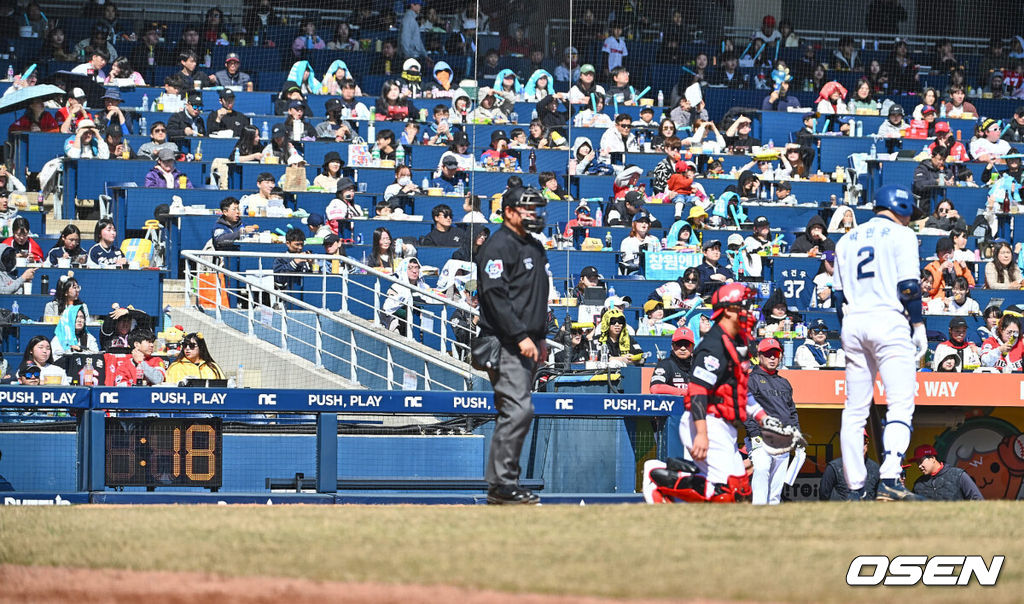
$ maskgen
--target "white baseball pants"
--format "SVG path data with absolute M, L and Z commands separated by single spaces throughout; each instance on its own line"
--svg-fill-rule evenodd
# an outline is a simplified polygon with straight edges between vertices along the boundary
M 902 459 L 910 442 L 916 384 L 915 349 L 906 317 L 896 312 L 879 312 L 868 314 L 846 315 L 842 329 L 842 345 L 846 355 L 846 404 L 842 415 L 841 444 L 845 478 L 851 490 L 863 488 L 866 475 L 863 452 L 863 433 L 873 396 L 875 375 L 879 375 L 887 402 L 886 421 L 883 437 L 885 454 L 880 471 L 881 479 L 894 479 L 900 476 Z
M 709 415 L 706 418 L 709 445 L 707 455 L 704 461 L 695 461 L 689 451 L 693 445 L 693 440 L 696 435 L 696 429 L 690 412 L 686 411 L 680 422 L 680 437 L 686 451 L 686 458 L 694 461 L 706 475 L 707 479 L 705 496 L 709 497 L 714 494 L 714 484 L 727 485 L 729 476 L 745 476 L 745 468 L 737 447 L 737 430 L 732 424 L 718 417 Z
M 751 477 L 752 501 L 753 505 L 778 505 L 781 501 L 781 494 L 785 481 L 790 453 L 771 455 L 761 444 L 752 444 L 750 455 L 753 468 L 753 473 Z

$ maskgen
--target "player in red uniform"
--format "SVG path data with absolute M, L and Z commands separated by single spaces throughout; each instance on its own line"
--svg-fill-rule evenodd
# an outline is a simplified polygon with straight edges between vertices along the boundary
M 747 393 L 747 380 L 749 368 L 748 351 L 752 339 L 751 330 L 757 320 L 750 308 L 754 292 L 738 282 L 720 287 L 712 297 L 714 324 L 695 349 L 686 410 L 680 423 L 680 437 L 691 458 L 706 476 L 704 497 L 708 500 L 717 502 L 748 500 L 752 492 L 737 445 L 737 424 L 751 417 L 763 426 L 781 427 L 781 422 L 767 414 Z

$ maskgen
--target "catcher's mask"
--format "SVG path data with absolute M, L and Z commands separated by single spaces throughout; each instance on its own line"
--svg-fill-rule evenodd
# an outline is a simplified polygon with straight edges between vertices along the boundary
M 741 283 L 730 283 L 719 287 L 712 296 L 711 302 L 713 307 L 712 320 L 718 321 L 727 307 L 739 307 L 738 319 L 742 328 L 742 332 L 746 334 L 756 326 L 757 316 L 753 309 L 755 296 L 755 292 Z

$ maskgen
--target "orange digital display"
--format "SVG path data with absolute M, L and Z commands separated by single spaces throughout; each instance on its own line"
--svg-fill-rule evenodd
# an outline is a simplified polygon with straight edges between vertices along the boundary
M 209 488 L 215 491 L 222 485 L 222 421 L 218 418 L 186 419 L 143 418 L 112 418 L 106 418 L 105 441 L 105 485 L 113 487 L 142 486 L 149 488 L 195 486 Z

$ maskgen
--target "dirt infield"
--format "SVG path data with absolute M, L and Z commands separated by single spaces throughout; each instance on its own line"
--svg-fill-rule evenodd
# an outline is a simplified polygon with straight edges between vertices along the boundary
M 297 579 L 256 577 L 238 578 L 210 574 L 20 566 L 0 564 L 0 602 L 53 602 L 83 604 L 106 602 L 145 602 L 149 604 L 190 604 L 207 601 L 223 604 L 252 604 L 313 601 L 346 603 L 405 604 L 412 602 L 458 602 L 462 604 L 491 604 L 513 600 L 520 604 L 601 604 L 624 601 L 596 598 L 504 593 L 444 586 L 389 585 L 384 584 L 328 582 Z M 664 603 L 664 600 L 629 600 L 631 604 Z

